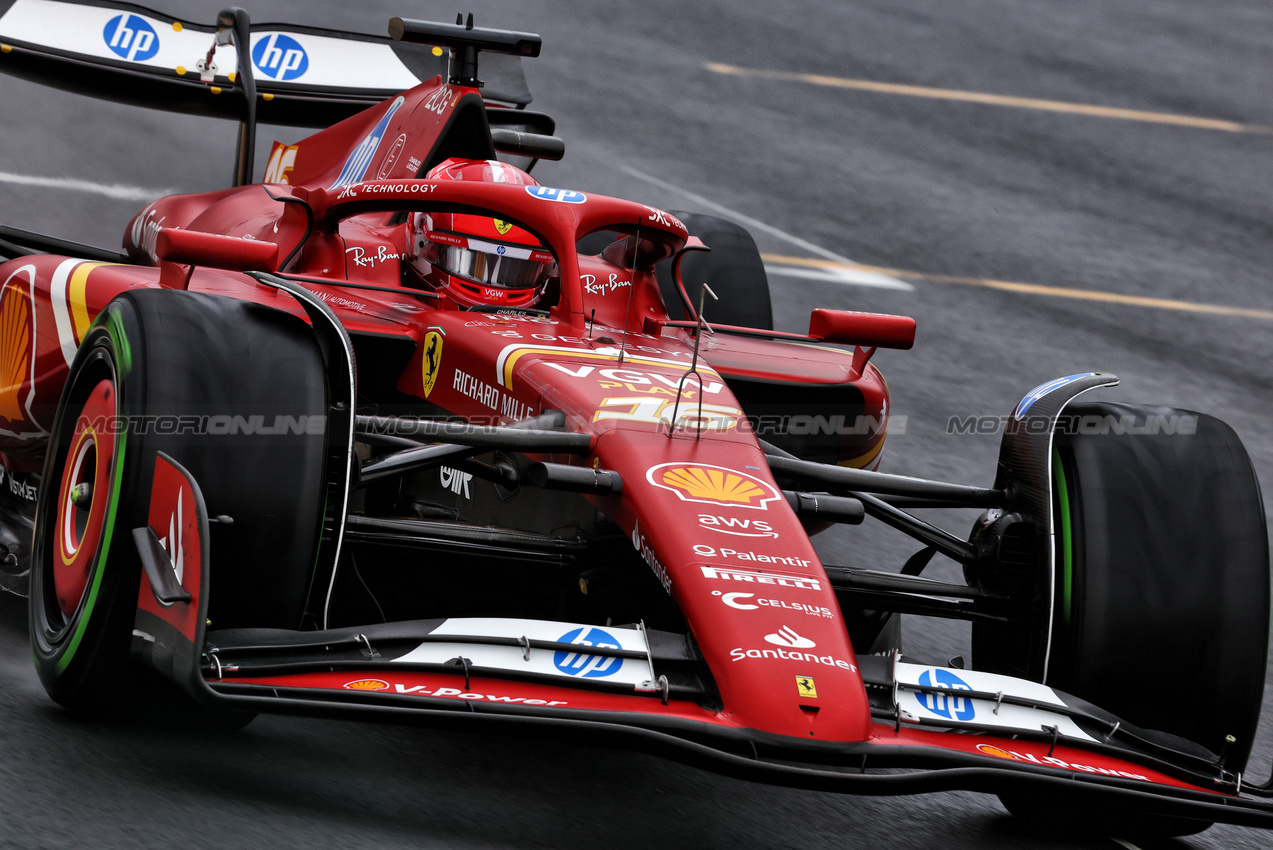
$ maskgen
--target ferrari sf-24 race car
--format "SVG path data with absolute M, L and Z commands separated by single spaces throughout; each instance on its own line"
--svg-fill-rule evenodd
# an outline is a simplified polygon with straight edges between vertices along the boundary
M 135 216 L 119 253 L 6 227 L 0 237 L 0 453 L 0 582 L 29 598 L 30 633 L 38 675 L 54 700 L 80 712 L 116 710 L 143 689 L 138 669 L 185 692 L 190 710 L 233 726 L 260 712 L 371 716 L 454 727 L 546 731 L 657 750 L 723 774 L 783 785 L 875 795 L 966 789 L 998 794 L 1012 813 L 1180 835 L 1220 822 L 1271 827 L 1273 785 L 1244 778 L 1260 711 L 1270 625 L 1268 532 L 1254 469 L 1233 430 L 1208 415 L 1077 398 L 1118 380 L 1089 371 L 1040 384 L 1009 414 L 991 487 L 922 480 L 878 471 L 889 419 L 888 388 L 871 360 L 876 349 L 912 347 L 913 319 L 818 308 L 804 334 L 773 330 L 764 268 L 751 237 L 730 222 L 537 183 L 529 169 L 564 152 L 550 116 L 532 112 L 518 61 L 540 52 L 536 35 L 393 18 L 389 38 L 251 23 L 239 8 L 205 27 L 125 4 L 14 0 L 0 18 L 0 71 L 100 97 L 241 121 L 233 187 L 157 199 Z M 824 565 L 809 536 L 870 517 L 917 541 L 916 554 L 893 568 Z M 931 665 L 903 654 L 901 615 L 971 620 L 972 658 Z M 275 143 L 262 183 L 253 183 L 256 122 L 326 128 L 294 144 Z M 919 515 L 944 507 L 982 510 L 970 535 L 950 534 Z M 962 565 L 965 583 L 921 574 L 936 555 Z

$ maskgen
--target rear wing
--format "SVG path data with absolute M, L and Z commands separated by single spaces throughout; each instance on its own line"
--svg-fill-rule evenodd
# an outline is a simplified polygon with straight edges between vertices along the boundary
M 244 93 L 235 43 L 223 43 L 216 49 L 210 68 L 203 65 L 223 24 L 188 22 L 141 6 L 106 0 L 0 0 L 0 71 L 42 84 L 119 103 L 232 119 L 242 118 Z M 449 50 L 372 35 L 310 27 L 268 23 L 249 25 L 251 63 L 257 91 L 257 119 L 264 123 L 302 127 L 326 127 L 448 70 Z M 518 56 L 491 54 L 483 59 L 484 98 L 522 108 L 531 101 Z
M 325 128 L 441 74 L 450 77 L 473 70 L 466 84 L 485 87 L 483 100 L 505 107 L 491 110 L 509 130 L 514 153 L 530 156 L 558 155 L 555 146 L 523 145 L 521 133 L 552 133 L 552 119 L 523 109 L 531 100 L 520 65 L 520 56 L 538 56 L 539 36 L 474 28 L 471 13 L 466 26 L 394 20 L 389 23 L 393 38 L 309 27 L 274 24 L 252 25 L 246 10 L 234 7 L 221 11 L 212 25 L 194 24 L 136 5 L 105 0 L 0 0 L 0 71 L 67 91 L 132 105 L 241 121 L 233 185 L 251 182 L 257 123 Z M 482 81 L 476 80 L 477 52 L 487 51 Z

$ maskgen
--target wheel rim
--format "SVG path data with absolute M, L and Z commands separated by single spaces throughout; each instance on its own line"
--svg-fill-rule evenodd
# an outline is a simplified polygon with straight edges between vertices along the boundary
M 110 495 L 115 453 L 114 423 L 116 410 L 116 392 L 113 380 L 105 377 L 89 392 L 72 433 L 59 487 L 53 563 L 53 583 L 58 608 L 65 617 L 71 618 L 80 606 L 98 557 Z

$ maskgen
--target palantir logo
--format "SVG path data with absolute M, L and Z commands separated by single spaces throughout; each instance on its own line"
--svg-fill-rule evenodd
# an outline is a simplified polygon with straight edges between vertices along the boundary
M 274 33 L 256 42 L 252 50 L 253 63 L 260 72 L 271 78 L 289 81 L 300 77 L 306 73 L 309 62 L 307 53 L 296 40 L 286 34 Z
M 971 699 L 945 694 L 920 693 L 917 697 L 918 701 L 923 708 L 940 717 L 962 721 L 971 721 L 975 715 L 975 710 Z M 922 687 L 939 687 L 948 689 L 969 691 L 974 690 L 967 683 L 946 669 L 935 669 L 931 671 L 925 670 L 917 680 Z
M 556 651 L 553 660 L 558 670 L 568 675 L 586 678 L 599 678 L 611 676 L 619 671 L 623 663 L 623 658 L 593 655 L 579 652 Z M 577 628 L 559 637 L 558 642 L 574 644 L 579 646 L 618 649 L 622 648 L 618 640 L 608 633 L 598 628 L 590 628 L 585 636 L 583 628 Z
M 103 32 L 104 40 L 111 51 L 125 60 L 140 62 L 153 58 L 159 50 L 159 38 L 153 27 L 143 18 L 134 14 L 120 14 L 108 21 Z

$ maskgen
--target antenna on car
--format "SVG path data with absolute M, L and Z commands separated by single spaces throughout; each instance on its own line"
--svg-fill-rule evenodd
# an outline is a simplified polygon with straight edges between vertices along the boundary
M 540 55 L 543 40 L 536 34 L 475 27 L 473 14 L 469 13 L 467 19 L 460 13 L 455 24 L 450 24 L 395 17 L 389 20 L 388 33 L 392 39 L 409 43 L 427 44 L 450 48 L 451 58 L 448 77 L 451 84 L 477 88 L 484 85 L 478 76 L 478 54 L 483 51 L 535 58 Z
M 242 186 L 252 181 L 254 168 L 254 154 L 257 123 L 256 114 L 257 93 L 250 54 L 250 19 L 245 9 L 235 6 L 221 11 L 217 17 L 217 30 L 212 44 L 205 58 L 197 64 L 201 81 L 207 84 L 215 79 L 216 66 L 213 58 L 219 46 L 233 46 L 237 54 L 237 73 L 239 86 L 244 98 L 244 106 L 240 126 L 233 186 Z M 228 75 L 233 79 L 235 74 Z
M 686 381 L 692 374 L 697 380 L 699 388 L 698 411 L 698 427 L 696 439 L 701 439 L 702 428 L 703 380 L 697 369 L 700 342 L 703 330 L 714 333 L 704 318 L 705 298 L 710 294 L 714 301 L 719 299 L 705 281 L 701 287 L 699 304 L 697 312 L 697 322 L 694 336 L 695 340 L 691 365 L 678 382 L 678 390 L 669 427 L 669 440 L 676 429 L 682 391 Z

